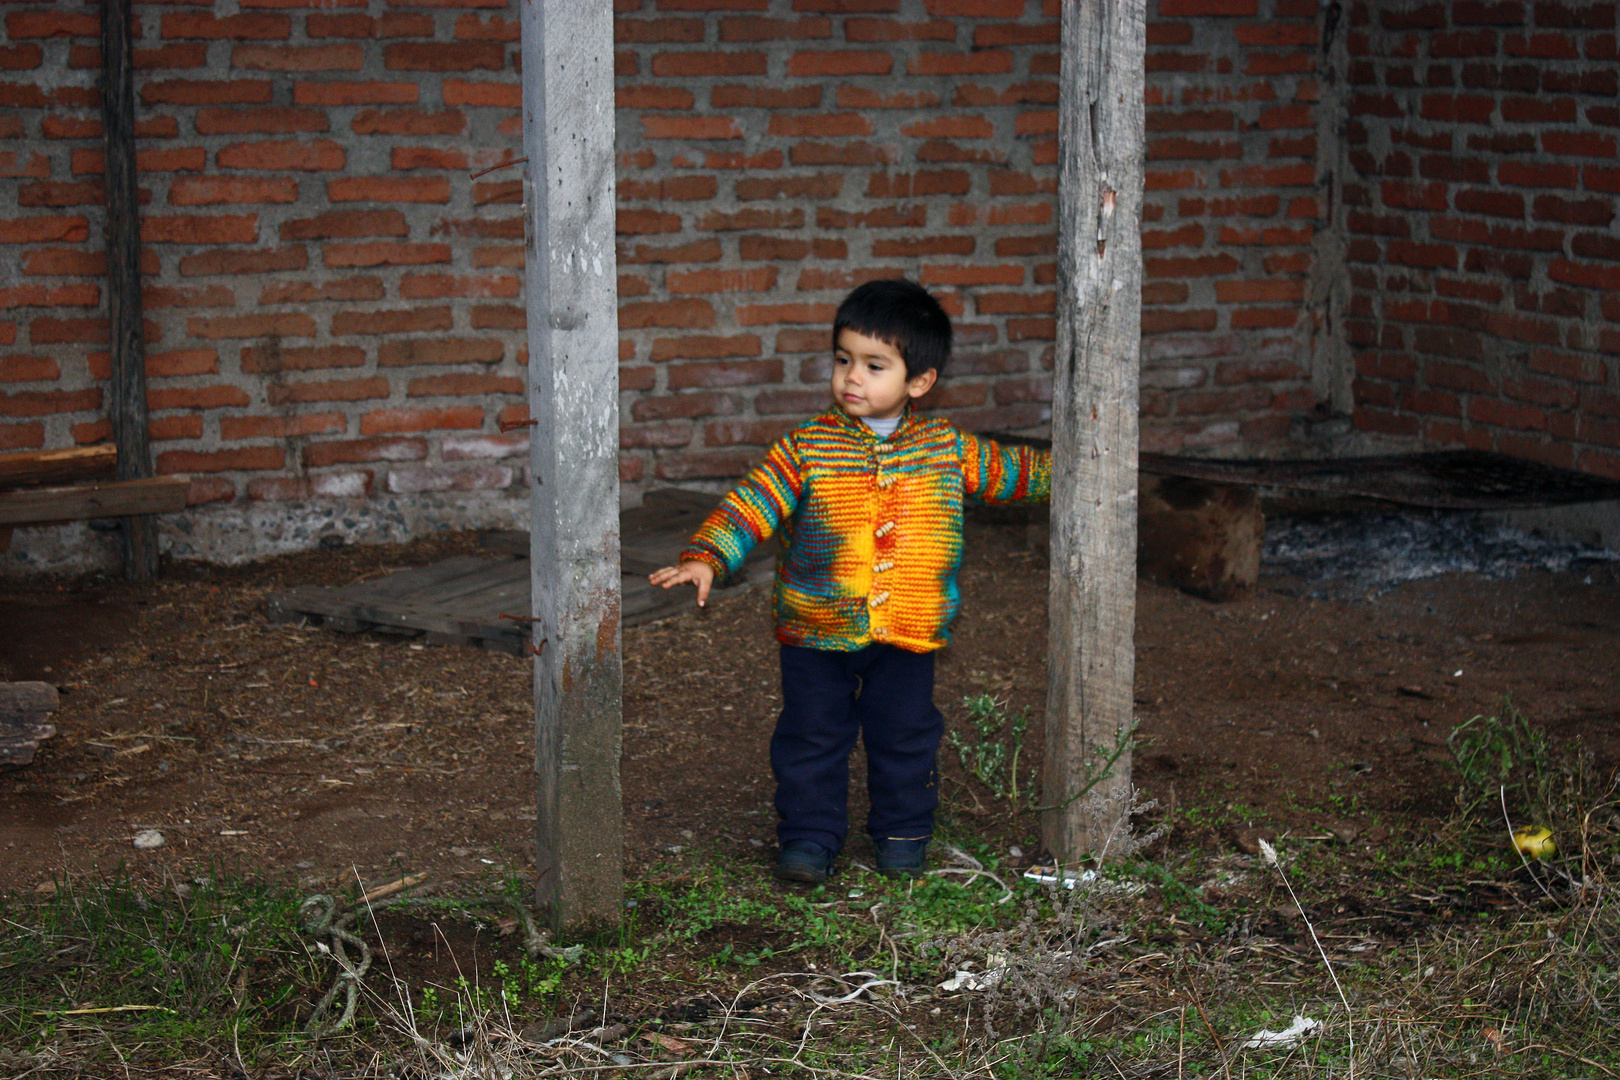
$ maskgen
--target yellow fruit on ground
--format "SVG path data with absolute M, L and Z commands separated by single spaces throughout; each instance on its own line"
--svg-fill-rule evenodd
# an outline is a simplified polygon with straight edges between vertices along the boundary
M 1557 846 L 1549 829 L 1538 826 L 1526 826 L 1518 829 L 1513 833 L 1513 846 L 1524 857 L 1545 861 L 1557 857 Z

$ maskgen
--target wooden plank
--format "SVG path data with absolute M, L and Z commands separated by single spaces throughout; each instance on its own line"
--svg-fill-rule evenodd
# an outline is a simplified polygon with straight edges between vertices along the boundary
M 113 481 L 56 488 L 34 488 L 0 494 L 0 525 L 22 525 L 91 518 L 149 515 L 180 510 L 186 506 L 189 479 L 183 475 L 144 479 Z
M 114 444 L 0 454 L 0 489 L 43 484 L 60 484 L 112 475 L 116 469 L 117 449 Z
M 619 565 L 619 345 L 616 289 L 613 4 L 607 0 L 545 1 L 520 4 L 522 75 L 528 400 L 531 419 L 530 486 L 534 637 L 548 642 L 534 664 L 537 904 L 557 927 L 615 927 L 623 921 L 623 813 L 619 769 L 622 709 L 621 602 Z
M 1053 399 L 1053 473 L 1049 605 L 1049 687 L 1042 783 L 1042 840 L 1047 849 L 1065 866 L 1104 853 L 1120 831 L 1129 805 L 1129 754 L 1115 761 L 1106 779 L 1097 779 L 1099 764 L 1131 730 L 1133 709 L 1136 532 L 1140 366 L 1141 226 L 1144 168 L 1145 0 L 1101 4 L 1062 0 L 1060 28 L 1058 310 Z
M 132 0 L 101 0 L 101 89 L 104 144 L 104 185 L 107 203 L 106 236 L 111 369 L 109 384 L 109 416 L 117 449 L 117 479 L 126 482 L 153 477 L 148 422 L 142 303 L 140 216 L 135 141 L 135 102 L 131 38 Z M 125 576 L 131 581 L 147 581 L 156 577 L 159 552 L 153 511 L 130 507 L 120 509 L 123 527 Z

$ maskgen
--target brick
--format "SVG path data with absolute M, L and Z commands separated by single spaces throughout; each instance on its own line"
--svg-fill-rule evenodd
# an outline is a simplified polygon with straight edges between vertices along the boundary
M 0 177 L 43 179 L 49 176 L 51 172 L 50 161 L 45 155 L 38 153 L 8 151 L 0 153 Z
M 692 109 L 695 103 L 695 97 L 690 89 L 658 86 L 620 86 L 615 91 L 615 106 L 621 110 L 644 110 L 653 109 L 683 111 Z
M 100 290 L 97 284 L 82 284 L 51 286 L 40 284 L 29 284 L 7 288 L 0 287 L 0 310 L 12 309 L 20 307 L 95 307 L 100 305 Z
M 70 319 L 42 316 L 33 319 L 29 324 L 29 339 L 31 344 L 106 343 L 110 334 L 105 318 L 83 319 Z
M 142 290 L 142 309 L 151 310 L 175 307 L 234 307 L 236 303 L 235 291 L 224 285 L 193 286 L 180 288 L 146 284 Z
M 863 137 L 874 134 L 875 128 L 870 119 L 861 113 L 838 112 L 815 115 L 805 115 L 774 113 L 767 120 L 767 131 L 772 135 L 790 138 Z
M 517 298 L 521 293 L 521 280 L 515 276 L 430 274 L 408 273 L 402 277 L 398 294 L 404 299 L 429 299 L 447 297 L 484 297 Z
M 358 135 L 372 135 L 376 134 L 414 136 L 443 135 L 460 135 L 466 133 L 468 124 L 465 113 L 456 109 L 448 109 L 435 112 L 415 108 L 411 109 L 364 109 L 357 111 L 349 129 Z
M 292 86 L 294 104 L 301 106 L 336 107 L 355 105 L 415 105 L 418 101 L 418 85 L 411 82 L 322 82 L 299 79 Z M 445 105 L 458 104 L 450 100 L 447 92 Z
M 504 357 L 504 347 L 499 340 L 486 338 L 417 338 L 384 342 L 378 349 L 378 366 L 408 366 L 473 363 L 497 363 Z
M 348 154 L 340 144 L 325 140 L 311 141 L 272 141 L 232 144 L 221 148 L 215 155 L 216 164 L 223 168 L 313 171 L 331 171 L 343 169 Z
M 330 268 L 414 265 L 445 263 L 451 262 L 453 250 L 451 245 L 436 243 L 392 243 L 381 240 L 361 243 L 330 243 L 323 246 L 322 253 L 323 264 Z
M 201 177 L 177 177 L 169 184 L 169 201 L 171 205 L 182 206 L 263 203 L 289 203 L 297 201 L 299 188 L 297 180 L 289 177 L 258 178 L 226 176 L 205 176 Z
M 79 215 L 58 216 L 51 215 L 20 218 L 0 219 L 0 243 L 15 244 L 32 244 L 56 242 L 82 242 L 89 238 L 88 219 Z
M 484 413 L 483 407 L 467 405 L 435 408 L 381 409 L 365 413 L 360 417 L 359 430 L 362 435 L 381 435 L 440 430 L 475 430 L 483 427 Z
M 309 402 L 368 402 L 377 398 L 386 398 L 392 390 L 387 379 L 372 376 L 371 379 L 324 379 L 320 382 L 273 382 L 266 390 L 266 400 L 273 405 L 302 405 Z M 343 431 L 343 427 L 335 427 L 329 431 Z M 302 432 L 309 435 L 315 432 Z
M 193 477 L 188 487 L 187 498 L 187 506 L 203 505 L 210 502 L 233 501 L 236 495 L 235 485 L 227 479 L 213 477 Z
M 820 325 L 831 325 L 837 306 L 831 304 L 806 302 L 769 304 L 739 305 L 734 312 L 735 323 L 740 326 L 805 323 Z
M 282 240 L 349 239 L 364 237 L 396 237 L 408 235 L 409 229 L 401 210 L 358 210 L 328 211 L 309 218 L 294 219 L 284 222 L 279 229 Z
M 733 118 L 722 116 L 677 116 L 641 115 L 642 136 L 649 139 L 713 140 L 743 139 L 744 134 Z
M 717 319 L 712 302 L 698 299 L 684 299 L 626 303 L 619 306 L 619 325 L 621 330 L 655 327 L 690 328 L 701 329 L 713 326 Z
M 748 201 L 766 200 L 825 201 L 837 199 L 842 192 L 843 178 L 839 173 L 806 176 L 780 176 L 752 177 L 737 180 L 733 188 L 739 200 Z
M 1007 49 L 986 49 L 966 53 L 953 51 L 949 52 L 920 51 L 907 63 L 907 74 L 929 76 L 998 75 L 1010 73 L 1013 66 L 1013 54 Z
M 800 142 L 795 144 L 790 151 L 790 159 L 793 165 L 808 167 L 836 165 L 841 166 L 859 167 L 890 164 L 897 156 L 887 147 L 862 141 L 836 143 Z
M 246 251 L 210 250 L 182 256 L 178 264 L 182 276 L 201 276 L 254 274 L 302 270 L 308 266 L 308 253 L 301 245 L 277 248 Z
M 286 467 L 285 450 L 279 446 L 265 446 L 206 451 L 180 450 L 163 451 L 156 456 L 156 472 L 161 475 L 248 471 L 279 471 Z
M 872 50 L 813 50 L 794 53 L 787 58 L 787 75 L 796 78 L 835 78 L 855 76 L 886 76 L 892 72 L 894 64 L 893 55 L 886 51 Z
M 688 420 L 654 424 L 629 424 L 621 426 L 619 433 L 619 445 L 621 449 L 674 449 L 690 445 L 695 431 L 694 427 Z
M 256 242 L 258 235 L 258 216 L 250 214 L 205 216 L 195 215 L 144 215 L 141 224 L 141 238 L 144 243 L 224 244 L 243 244 Z
M 360 71 L 364 63 L 364 53 L 358 45 L 340 43 L 309 45 L 238 45 L 231 52 L 231 67 L 246 70 L 285 72 L 338 71 Z
M 327 281 L 311 281 L 307 280 L 272 282 L 263 287 L 258 301 L 261 306 L 272 306 L 315 303 L 321 301 L 372 301 L 384 299 L 385 290 L 381 279 L 373 276 L 357 276 Z
M 870 252 L 874 258 L 915 258 L 927 256 L 970 256 L 976 251 L 976 241 L 973 236 L 948 234 L 937 236 L 924 236 L 897 238 L 873 238 Z M 997 255 L 1004 254 L 998 247 Z M 1055 251 L 1055 239 L 1051 249 Z
M 187 318 L 187 330 L 192 336 L 207 339 L 248 339 L 272 337 L 314 337 L 317 328 L 312 317 L 303 313 L 279 313 Z
M 857 86 L 841 85 L 836 90 L 835 101 L 838 108 L 854 110 L 885 109 L 922 110 L 939 108 L 942 98 L 938 93 L 927 91 L 886 91 Z
M 442 439 L 440 445 L 441 458 L 446 462 L 472 460 L 495 460 L 512 457 L 527 457 L 530 445 L 530 436 L 526 431 L 497 435 L 447 436 Z
M 936 195 L 966 195 L 971 189 L 971 175 L 963 170 L 926 170 L 912 173 L 897 173 L 876 172 L 869 175 L 866 193 L 867 197 L 877 199 L 918 198 Z
M 699 78 L 713 76 L 763 76 L 768 73 L 767 54 L 761 51 L 718 52 L 714 51 L 661 52 L 651 59 L 651 73 L 655 76 L 669 78 Z
M 675 359 L 713 359 L 760 356 L 763 344 L 757 334 L 748 333 L 729 336 L 703 335 L 690 335 L 672 338 L 659 338 L 653 341 L 650 359 L 657 364 Z
M 712 176 L 681 175 L 645 180 L 620 178 L 616 187 L 618 199 L 622 202 L 628 200 L 682 201 L 713 199 L 718 192 L 718 181 Z
M 652 19 L 631 18 L 621 14 L 613 20 L 615 42 L 620 44 L 701 43 L 705 38 L 705 22 L 698 18 L 674 18 L 664 17 Z
M 684 272 L 670 271 L 666 278 L 666 288 L 673 295 L 768 291 L 776 287 L 777 273 L 774 267 L 758 267 L 747 269 L 729 270 L 707 269 Z
M 701 215 L 696 222 L 698 229 L 709 232 L 762 229 L 793 229 L 802 228 L 805 222 L 805 211 L 801 208 L 765 209 L 746 208 L 735 212 L 714 211 Z
M 39 182 L 22 184 L 17 187 L 17 202 L 19 207 L 39 208 L 48 207 L 64 207 L 105 203 L 105 189 L 100 180 L 92 182 L 78 183 L 59 183 Z
M 331 331 L 334 336 L 402 334 L 449 330 L 453 323 L 451 308 L 447 306 L 422 306 L 409 308 L 375 311 L 339 311 L 331 317 Z
M 330 129 L 328 113 L 321 109 L 270 108 L 237 109 L 204 108 L 197 111 L 194 121 L 198 135 L 229 134 L 289 134 L 299 132 L 323 133 Z
M 52 358 L 45 356 L 12 355 L 0 357 L 0 382 L 28 382 L 55 381 L 61 376 L 60 367 Z
M 499 83 L 446 78 L 440 88 L 444 105 L 452 107 L 459 106 L 494 107 L 516 109 L 521 108 L 521 84 Z
M 525 383 L 521 377 L 488 373 L 455 373 L 420 377 L 410 380 L 406 390 L 407 397 L 485 395 L 522 395 L 525 391 Z
M 739 85 L 720 85 L 712 88 L 710 92 L 710 107 L 715 109 L 757 108 L 774 109 L 820 109 L 823 89 L 820 85 L 798 86 L 779 88 Z
M 395 42 L 384 47 L 383 54 L 385 68 L 392 71 L 415 71 L 432 72 L 484 70 L 501 72 L 506 66 L 506 48 L 503 43 L 492 41 L 463 41 L 451 42 L 436 41 L 432 42 Z
M 670 364 L 667 369 L 668 389 L 675 391 L 690 389 L 715 389 L 751 385 L 778 383 L 782 380 L 783 370 L 781 361 L 776 359 L 745 360 L 735 359 L 725 361 Z
M 103 399 L 101 388 L 89 388 L 80 390 L 21 391 L 10 393 L 0 391 L 0 416 L 11 418 L 49 416 L 60 414 L 100 410 Z
M 248 439 L 277 438 L 283 439 L 345 432 L 348 424 L 341 413 L 316 413 L 294 416 L 267 416 L 221 417 L 219 423 L 222 440 L 236 441 Z
M 98 38 L 100 31 L 100 23 L 96 15 L 64 12 L 28 11 L 8 14 L 5 19 L 7 36 L 14 41 L 26 39 L 64 37 L 79 37 Z
M 521 26 L 519 20 L 493 15 L 485 17 L 469 13 L 457 17 L 454 36 L 457 40 L 470 41 L 480 41 L 484 40 L 508 42 L 518 42 L 521 36 Z M 431 36 L 431 27 L 427 34 L 420 34 L 411 36 Z
M 471 321 L 474 330 L 522 330 L 528 328 L 528 314 L 521 304 L 475 304 Z M 518 356 L 518 364 L 527 363 L 528 346 L 524 344 Z
M 267 80 L 233 80 L 173 79 L 148 81 L 140 90 L 141 103 L 148 108 L 164 105 L 208 105 L 237 104 L 248 105 L 269 104 L 272 99 L 272 83 Z
M 213 40 L 287 40 L 291 32 L 291 20 L 289 16 L 270 13 L 248 13 L 221 17 L 207 12 L 176 12 L 163 14 L 160 21 L 160 33 L 164 39 L 197 38 Z
M 374 438 L 319 441 L 306 444 L 302 449 L 303 464 L 307 467 L 321 468 L 337 465 L 360 464 L 379 462 L 400 462 L 425 460 L 429 451 L 426 439 L 417 438 Z
M 760 454 L 757 449 L 742 451 L 728 449 L 724 450 L 662 455 L 658 458 L 655 471 L 658 479 L 671 481 L 708 479 L 733 479 L 746 473 L 758 460 Z
M 738 43 L 811 40 L 832 37 L 832 19 L 815 17 L 797 19 L 763 18 L 755 16 L 728 16 L 720 18 L 718 26 L 718 40 L 725 44 Z M 702 42 L 701 32 L 687 41 Z M 693 20 L 701 31 L 702 23 Z M 846 26 L 854 20 L 846 20 Z
M 517 479 L 518 473 L 508 466 L 481 463 L 462 467 L 427 466 L 389 470 L 386 485 L 389 491 L 402 494 L 412 494 L 441 491 L 500 490 L 511 486 Z
M 6 451 L 44 449 L 44 426 L 40 423 L 27 423 L 25 424 L 0 424 L 0 450 Z

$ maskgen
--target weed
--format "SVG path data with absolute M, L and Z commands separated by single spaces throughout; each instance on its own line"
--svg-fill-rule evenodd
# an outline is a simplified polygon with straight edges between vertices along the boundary
M 1457 798 L 1460 813 L 1470 814 L 1484 805 L 1495 805 L 1500 791 L 1504 792 L 1514 812 L 1544 821 L 1549 806 L 1550 752 L 1544 733 L 1530 726 L 1527 718 L 1507 699 L 1495 714 L 1475 716 L 1456 726 L 1446 738 L 1459 779 Z
M 1020 789 L 1018 772 L 1024 737 L 1029 721 L 1026 712 L 1009 715 L 1006 702 L 986 693 L 962 699 L 975 735 L 973 739 L 964 739 L 957 731 L 949 731 L 947 737 L 964 769 L 1015 812 L 1033 807 L 1034 792 Z

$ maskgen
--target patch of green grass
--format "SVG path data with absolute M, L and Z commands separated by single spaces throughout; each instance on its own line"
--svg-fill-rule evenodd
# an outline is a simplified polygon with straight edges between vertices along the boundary
M 300 941 L 297 897 L 219 871 L 160 890 L 146 889 L 118 875 L 102 881 L 62 883 L 48 894 L 0 896 L 0 916 L 8 930 L 0 940 L 0 1045 L 29 1046 L 52 1037 L 63 1024 L 116 1030 L 160 1059 L 178 1058 L 198 1042 L 219 1039 L 279 1040 L 294 1029 L 293 1004 L 324 977 L 323 962 Z

